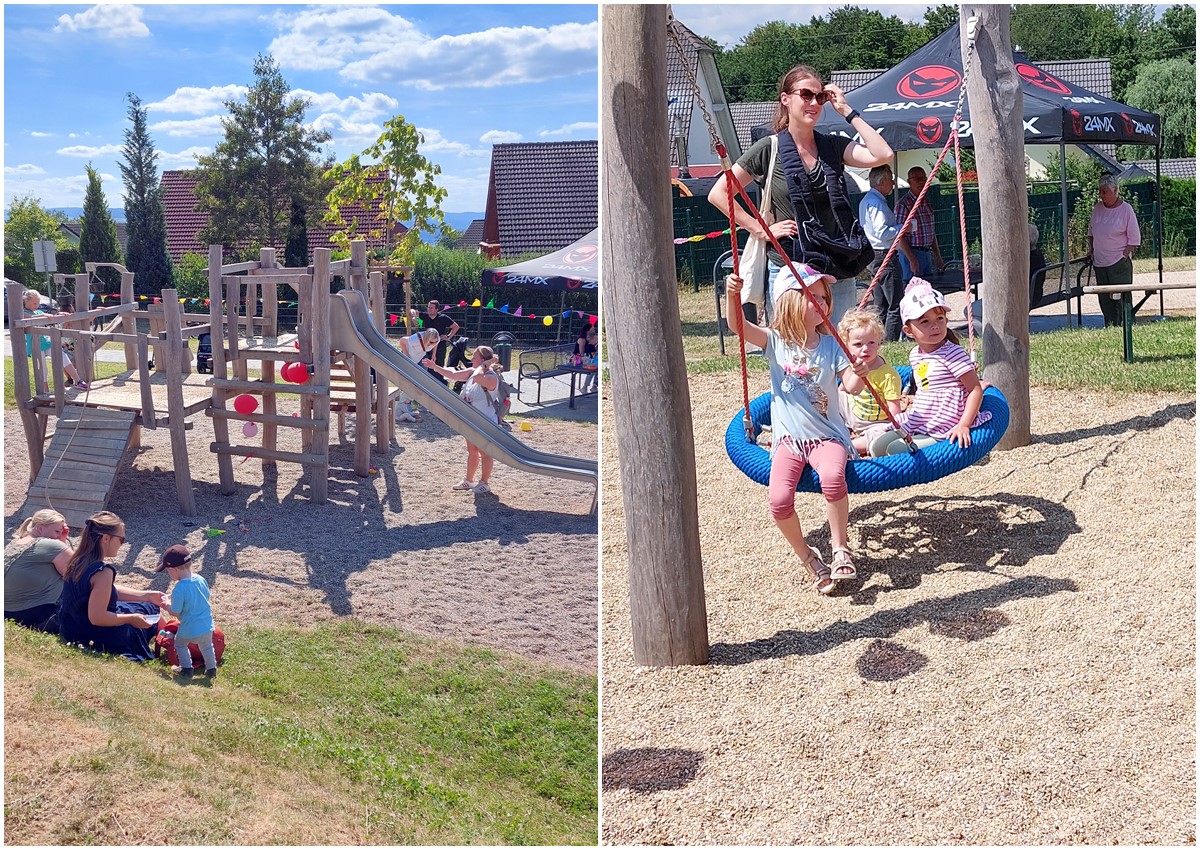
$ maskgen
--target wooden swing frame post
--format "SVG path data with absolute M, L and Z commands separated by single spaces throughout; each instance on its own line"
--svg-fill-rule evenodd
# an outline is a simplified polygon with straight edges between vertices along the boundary
M 671 225 L 666 77 L 667 6 L 655 5 L 612 5 L 602 7 L 602 163 L 606 200 L 602 207 L 603 292 L 612 393 L 611 398 L 619 458 L 626 529 L 634 660 L 637 665 L 660 666 L 706 663 L 708 656 L 708 636 L 699 535 L 698 500 L 692 418 L 680 324 Z

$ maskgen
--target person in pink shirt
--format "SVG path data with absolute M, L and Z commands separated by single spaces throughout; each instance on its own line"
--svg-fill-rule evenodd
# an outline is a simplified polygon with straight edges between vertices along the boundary
M 1110 174 L 1099 179 L 1100 200 L 1093 209 L 1089 225 L 1089 250 L 1098 286 L 1133 284 L 1132 254 L 1141 243 L 1140 229 L 1133 207 L 1118 196 L 1118 180 Z M 1106 326 L 1122 326 L 1120 294 L 1101 293 L 1097 295 Z

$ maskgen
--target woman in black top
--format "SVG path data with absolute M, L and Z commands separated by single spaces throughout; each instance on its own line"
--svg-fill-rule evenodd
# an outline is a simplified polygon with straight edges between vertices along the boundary
M 829 163 L 839 174 L 842 167 L 868 168 L 891 162 L 894 152 L 876 130 L 849 105 L 840 86 L 823 83 L 815 69 L 806 65 L 796 65 L 781 78 L 773 127 L 777 134 L 787 129 L 808 175 L 811 190 L 803 199 L 805 210 L 797 210 L 778 156 L 773 173 L 767 175 L 772 153 L 772 136 L 767 136 L 752 145 L 731 170 L 743 188 L 753 179 L 762 187 L 768 178 L 772 181 L 770 214 L 770 231 L 797 260 L 794 242 L 798 231 L 797 212 L 807 218 L 809 210 L 823 224 L 827 233 L 837 233 L 838 226 L 830 200 L 826 169 L 822 165 L 819 148 L 838 161 Z M 815 133 L 825 102 L 848 121 L 849 128 L 861 141 Z M 855 302 L 855 278 L 840 279 L 832 287 L 833 300 L 830 317 L 834 325 Z M 749 211 L 737 202 L 734 212 L 737 225 L 755 237 L 766 238 L 766 233 Z M 723 174 L 715 183 L 708 196 L 709 202 L 728 215 L 730 194 Z M 782 257 L 771 256 L 772 275 L 783 264 Z

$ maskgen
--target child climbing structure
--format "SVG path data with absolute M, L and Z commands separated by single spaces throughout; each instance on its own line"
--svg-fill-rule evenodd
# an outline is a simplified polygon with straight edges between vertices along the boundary
M 330 420 L 333 413 L 356 412 L 354 473 L 365 478 L 370 472 L 372 413 L 378 454 L 389 452 L 395 432 L 393 407 L 400 389 L 423 404 L 434 416 L 502 462 L 524 471 L 592 483 L 594 513 L 598 486 L 597 462 L 534 450 L 489 421 L 393 346 L 385 337 L 383 274 L 368 271 L 365 242 L 354 242 L 349 259 L 333 262 L 327 249 L 316 249 L 312 267 L 278 268 L 274 249 L 262 249 L 258 261 L 222 265 L 222 246 L 209 247 L 209 313 L 185 314 L 174 289 L 163 290 L 161 302 L 141 311 L 134 296 L 133 274 L 122 268 L 121 304 L 62 315 L 10 320 L 13 351 L 20 353 L 29 337 L 49 336 L 53 392 L 41 357 L 34 357 L 31 376 L 28 357 L 14 356 L 16 394 L 31 460 L 30 507 L 55 507 L 76 528 L 105 505 L 126 449 L 139 445 L 141 428 L 169 428 L 180 513 L 191 517 L 198 513 L 188 460 L 188 417 L 204 413 L 214 421 L 210 450 L 217 455 L 220 493 L 236 491 L 233 457 L 256 458 L 265 466 L 289 461 L 304 466 L 313 502 L 323 505 L 328 497 Z M 92 381 L 88 391 L 65 387 L 60 343 L 72 339 L 83 379 L 93 378 L 93 354 L 108 343 L 125 346 L 126 372 Z M 210 334 L 213 376 L 192 373 L 189 338 Z M 278 317 L 280 294 L 295 293 L 298 325 L 295 333 L 281 333 Z M 89 303 L 88 278 L 98 264 L 89 264 L 89 274 L 74 276 L 77 304 Z M 298 429 L 300 451 L 280 448 L 280 427 Z M 8 285 L 9 316 L 20 316 L 22 285 Z M 282 415 L 279 404 L 281 393 L 301 398 L 297 415 Z M 243 425 L 239 436 L 262 436 L 260 445 L 232 442 L 230 422 Z M 49 449 L 44 451 L 50 417 L 56 421 Z M 333 282 L 340 277 L 345 290 L 332 294 Z M 137 319 L 145 320 L 150 332 L 138 333 Z M 100 330 L 89 330 L 96 320 L 110 322 Z M 254 396 L 254 404 L 236 403 L 240 396 Z

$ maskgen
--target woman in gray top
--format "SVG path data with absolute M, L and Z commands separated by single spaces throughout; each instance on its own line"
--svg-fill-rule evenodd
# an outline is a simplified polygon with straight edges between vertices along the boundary
M 5 550 L 4 585 L 4 617 L 31 628 L 54 633 L 58 633 L 57 608 L 71 551 L 67 540 L 69 529 L 64 517 L 56 511 L 43 508 L 24 521 Z

